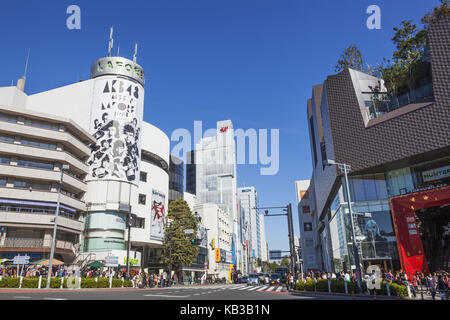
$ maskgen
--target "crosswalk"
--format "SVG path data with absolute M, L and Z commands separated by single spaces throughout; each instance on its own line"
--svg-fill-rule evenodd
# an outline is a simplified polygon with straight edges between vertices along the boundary
M 233 290 L 246 291 L 269 292 L 287 292 L 286 288 L 283 286 L 256 285 L 238 284 L 225 284 L 223 285 L 212 285 L 190 286 L 182 286 L 170 287 L 170 289 L 184 289 L 207 290 L 212 290 L 210 289 L 219 290 Z

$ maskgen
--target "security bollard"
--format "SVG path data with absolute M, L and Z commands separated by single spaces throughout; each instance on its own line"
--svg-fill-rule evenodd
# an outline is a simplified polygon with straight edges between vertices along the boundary
M 389 283 L 386 283 L 387 295 L 390 296 L 391 296 Z
M 20 276 L 20 279 L 19 288 L 21 288 L 23 279 L 23 276 Z
M 331 293 L 331 281 L 332 280 L 328 279 L 328 292 Z
M 42 280 L 42 276 L 40 274 L 38 282 L 38 289 L 42 288 L 41 287 Z
M 347 281 L 344 281 L 345 293 L 348 294 L 348 286 Z
M 61 277 L 61 280 L 60 289 L 64 288 L 63 287 L 64 277 Z

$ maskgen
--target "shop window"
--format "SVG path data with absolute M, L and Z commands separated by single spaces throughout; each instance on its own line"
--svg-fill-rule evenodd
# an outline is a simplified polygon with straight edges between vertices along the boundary
M 142 171 L 140 173 L 140 181 L 145 182 L 147 182 L 147 173 Z

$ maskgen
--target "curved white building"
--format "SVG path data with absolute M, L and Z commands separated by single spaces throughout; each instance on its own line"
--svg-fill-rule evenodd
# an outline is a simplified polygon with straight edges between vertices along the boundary
M 87 262 L 91 260 L 105 260 L 105 256 L 112 255 L 118 256 L 120 265 L 126 265 L 126 253 L 128 245 L 128 220 L 131 227 L 130 231 L 131 245 L 130 258 L 133 266 L 148 267 L 149 261 L 158 262 L 164 235 L 164 222 L 169 200 L 169 162 L 170 142 L 168 136 L 158 128 L 143 121 L 145 78 L 143 68 L 134 61 L 120 57 L 104 57 L 94 62 L 91 69 L 91 79 L 27 96 L 21 89 L 19 94 L 4 97 L 32 112 L 37 111 L 69 119 L 86 132 L 92 134 L 90 147 L 84 146 L 88 156 L 83 186 L 86 190 L 83 199 L 84 230 L 80 238 L 80 251 L 76 253 L 76 262 Z

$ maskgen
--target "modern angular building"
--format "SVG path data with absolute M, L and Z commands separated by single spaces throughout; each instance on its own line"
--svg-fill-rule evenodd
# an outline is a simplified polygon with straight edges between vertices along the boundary
M 313 93 L 307 107 L 313 169 L 314 204 L 319 220 L 317 231 L 320 236 L 325 267 L 330 270 L 345 270 L 356 269 L 350 245 L 350 227 L 347 200 L 343 191 L 343 173 L 335 166 L 325 166 L 322 161 L 330 159 L 338 163 L 350 165 L 349 184 L 354 215 L 356 239 L 364 272 L 369 265 L 376 264 L 384 269 L 405 270 L 409 276 L 416 271 L 448 270 L 450 263 L 450 242 L 448 230 L 450 219 L 450 80 L 450 18 L 431 25 L 427 32 L 429 48 L 424 64 L 429 67 L 415 88 L 391 100 L 387 99 L 383 80 L 355 70 L 347 69 L 336 75 L 329 76 L 324 83 L 313 87 Z
M 184 185 L 184 165 L 183 160 L 179 158 L 172 155 L 170 156 L 169 171 L 169 203 L 174 200 L 183 199 Z

